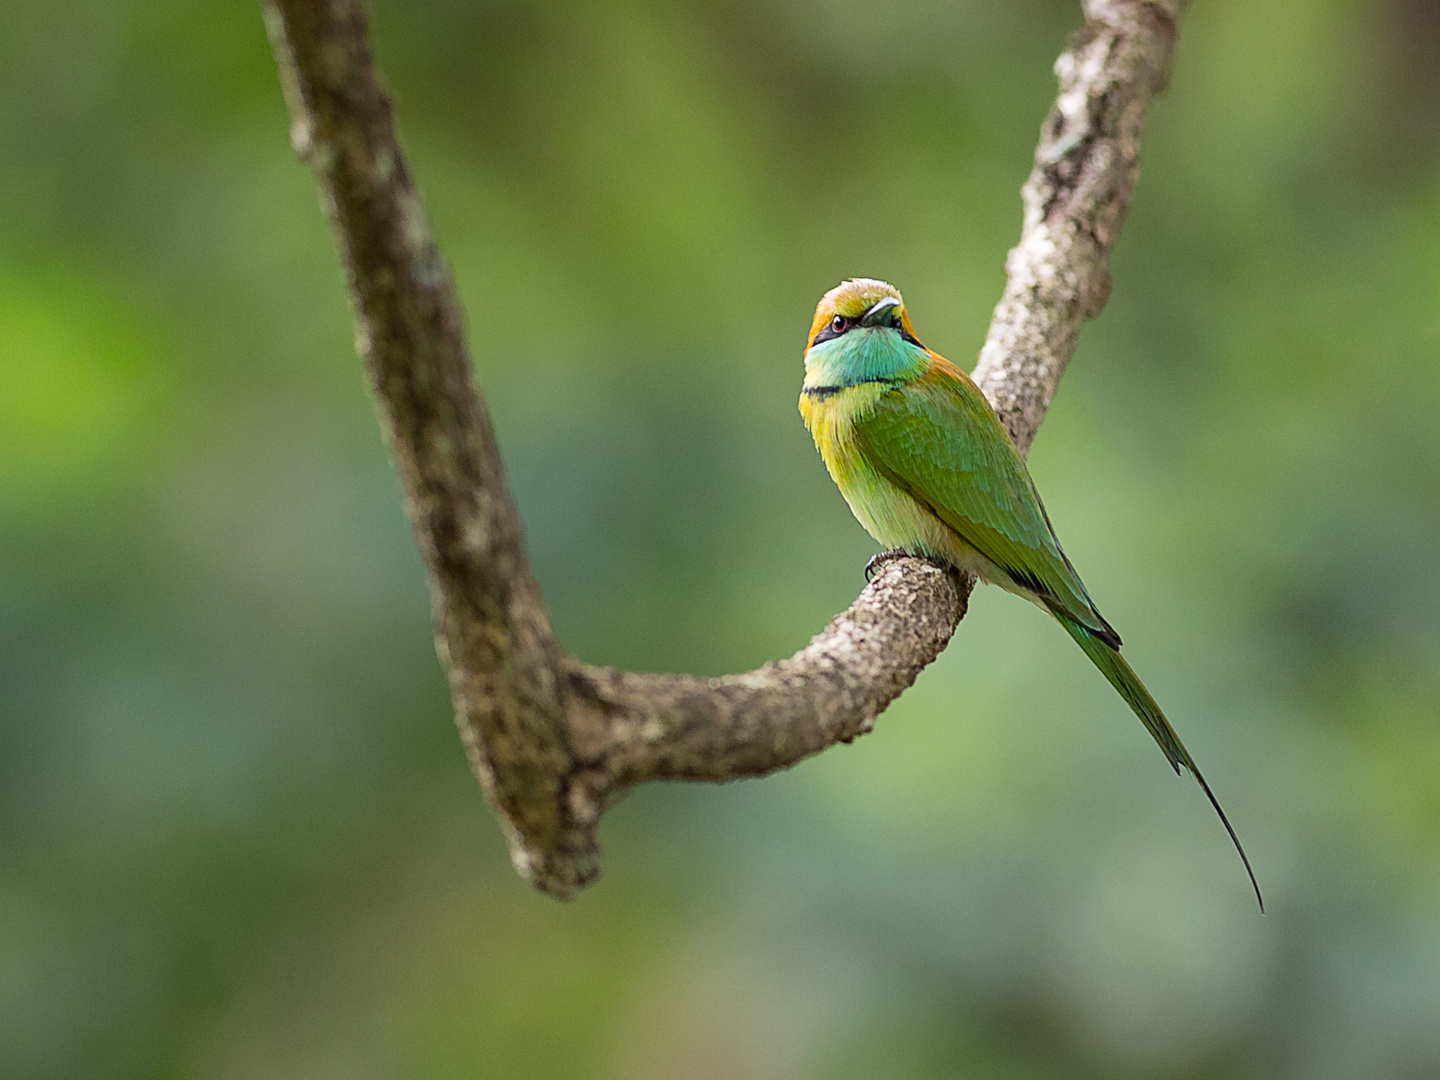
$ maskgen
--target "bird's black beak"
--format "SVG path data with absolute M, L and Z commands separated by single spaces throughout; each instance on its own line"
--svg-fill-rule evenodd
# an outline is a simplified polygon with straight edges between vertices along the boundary
M 897 298 L 887 297 L 872 305 L 864 312 L 859 321 L 859 325 L 863 327 L 893 327 L 898 325 L 901 303 Z

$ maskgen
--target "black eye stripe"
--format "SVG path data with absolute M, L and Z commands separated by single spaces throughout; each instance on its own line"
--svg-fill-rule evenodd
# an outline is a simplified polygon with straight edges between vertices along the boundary
M 817 333 L 810 343 L 809 348 L 834 339 L 847 332 L 858 324 L 847 319 L 845 327 L 842 331 L 836 331 L 833 326 L 833 321 L 829 323 Z M 920 348 L 925 348 L 915 337 L 898 324 L 894 328 L 906 342 Z

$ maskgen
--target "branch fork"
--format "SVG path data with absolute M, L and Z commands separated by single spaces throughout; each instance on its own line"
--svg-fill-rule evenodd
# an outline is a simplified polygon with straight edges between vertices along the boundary
M 876 718 L 945 647 L 965 610 L 973 581 L 918 558 L 883 562 L 856 601 L 797 653 L 749 672 L 717 678 L 630 672 L 584 664 L 563 651 L 548 623 L 483 399 L 473 381 L 461 309 L 398 141 L 391 106 L 372 63 L 365 14 L 359 0 L 261 0 L 291 118 L 291 145 L 315 172 L 345 267 L 356 321 L 356 339 L 429 579 L 439 659 L 448 674 L 459 730 L 476 775 L 498 813 L 517 873 L 554 897 L 570 898 L 600 873 L 597 826 L 608 800 L 628 787 L 653 779 L 721 780 L 765 775 L 870 731 Z M 1023 454 L 1029 448 L 1086 320 L 1101 311 L 1109 294 L 1108 253 L 1120 231 L 1137 176 L 1139 137 L 1149 102 L 1166 84 L 1182 0 L 1084 0 L 1086 21 L 1055 64 L 1061 92 L 1044 123 L 1032 173 L 1023 188 L 1023 236 L 1006 261 L 1007 283 L 973 374 Z

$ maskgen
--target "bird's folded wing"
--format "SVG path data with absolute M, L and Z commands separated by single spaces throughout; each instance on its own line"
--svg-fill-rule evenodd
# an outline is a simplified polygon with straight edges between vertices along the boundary
M 977 387 L 946 361 L 953 375 L 936 365 L 921 379 L 882 395 L 872 412 L 855 422 L 855 437 L 866 458 L 931 511 L 973 548 L 1052 609 L 1079 622 L 1113 647 L 1119 647 L 1118 635 L 1097 612 L 1080 579 L 1062 551 L 1022 459 Z

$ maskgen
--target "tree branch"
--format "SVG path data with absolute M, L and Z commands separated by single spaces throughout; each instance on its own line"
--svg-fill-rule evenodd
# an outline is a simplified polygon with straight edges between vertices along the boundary
M 585 665 L 564 652 L 551 630 L 524 548 L 522 527 L 505 479 L 488 413 L 473 382 L 460 307 L 397 140 L 391 106 L 372 65 L 365 15 L 359 0 L 262 0 L 263 12 L 292 119 L 291 145 L 315 171 L 346 269 L 356 322 L 356 346 L 367 371 L 430 584 L 438 654 L 448 674 L 458 725 L 475 771 L 498 813 L 518 872 L 552 896 L 567 898 L 594 879 L 599 870 L 598 819 L 612 794 L 649 778 L 718 780 L 767 774 L 870 730 L 876 717 L 943 650 L 964 612 L 972 583 L 918 558 L 886 563 L 852 605 L 797 654 L 745 674 L 717 678 L 624 672 Z M 1102 309 L 1109 292 L 1108 253 L 1122 223 L 1136 178 L 1139 135 L 1149 101 L 1165 82 L 1183 0 L 1085 0 L 1086 22 L 1056 63 L 1061 93 L 1043 127 L 1034 169 L 1023 190 L 1025 222 L 975 375 L 1022 452 L 1028 448 L 1072 352 L 1082 323 Z

